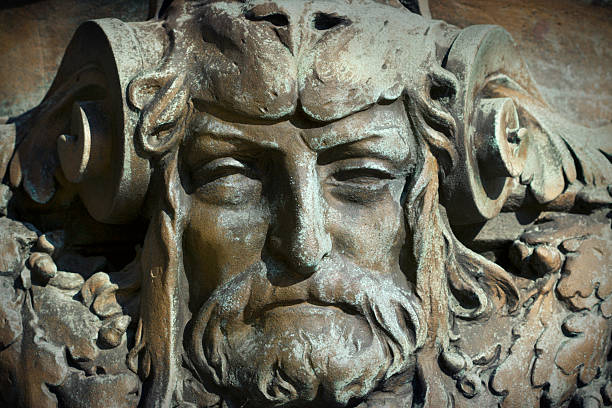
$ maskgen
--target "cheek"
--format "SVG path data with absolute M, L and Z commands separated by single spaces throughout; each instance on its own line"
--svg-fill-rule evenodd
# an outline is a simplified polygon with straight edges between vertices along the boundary
M 396 271 L 399 267 L 398 258 L 405 236 L 403 210 L 400 204 L 401 186 L 391 186 L 379 201 L 365 205 L 335 202 L 330 203 L 330 208 L 328 216 L 328 229 L 332 238 L 334 251 L 350 257 L 359 265 L 381 271 Z
M 204 203 L 196 198 L 192 203 L 183 237 L 183 246 L 186 272 L 189 280 L 196 293 L 191 294 L 204 301 L 216 287 L 224 283 L 254 263 L 261 259 L 261 251 L 264 245 L 269 217 L 262 206 L 248 206 L 248 208 L 229 208 Z

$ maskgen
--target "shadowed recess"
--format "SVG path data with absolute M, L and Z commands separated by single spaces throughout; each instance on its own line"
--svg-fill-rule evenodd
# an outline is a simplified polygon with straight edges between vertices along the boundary
M 340 16 L 333 14 L 329 14 L 320 12 L 316 13 L 313 20 L 314 26 L 317 30 L 328 30 L 335 27 L 339 25 L 343 25 L 347 26 L 351 24 L 351 21 L 345 17 Z
M 289 22 L 287 16 L 281 13 L 275 13 L 267 14 L 262 16 L 256 15 L 253 11 L 249 11 L 245 14 L 245 18 L 251 21 L 265 21 L 269 22 L 277 27 L 289 26 Z

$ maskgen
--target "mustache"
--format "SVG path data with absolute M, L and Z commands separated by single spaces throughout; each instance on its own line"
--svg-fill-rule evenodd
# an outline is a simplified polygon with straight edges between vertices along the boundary
M 217 384 L 223 384 L 227 379 L 218 377 L 217 373 L 227 373 L 227 362 L 218 342 L 203 344 L 209 330 L 232 321 L 251 324 L 267 312 L 278 307 L 307 303 L 322 306 L 333 306 L 348 314 L 363 317 L 371 328 L 375 336 L 392 340 L 387 342 L 392 359 L 388 372 L 390 376 L 400 371 L 407 355 L 411 354 L 424 344 L 427 329 L 420 304 L 412 289 L 400 287 L 388 275 L 361 267 L 337 257 L 325 259 L 318 270 L 309 277 L 289 283 L 282 282 L 288 271 L 279 264 L 260 261 L 252 265 L 215 290 L 192 321 L 191 344 L 192 358 L 197 365 L 205 368 Z
M 366 319 L 371 326 L 378 322 L 393 332 L 413 333 L 414 337 L 410 339 L 413 345 L 421 346 L 424 340 L 425 330 L 420 303 L 411 289 L 401 287 L 392 280 L 389 275 L 361 267 L 337 257 L 327 257 L 322 263 L 319 269 L 309 279 L 302 279 L 290 285 L 272 285 L 278 275 L 286 275 L 285 269 L 273 263 L 261 264 L 266 269 L 260 269 L 260 279 L 252 279 L 251 284 L 251 295 L 244 309 L 244 321 L 252 321 L 267 311 L 276 307 L 304 303 L 309 303 L 321 306 L 334 306 L 348 314 L 360 316 Z M 407 344 L 402 344 L 402 348 L 407 351 L 411 347 Z M 392 316 L 397 316 L 397 319 L 388 320 Z M 392 308 L 395 313 L 388 313 Z

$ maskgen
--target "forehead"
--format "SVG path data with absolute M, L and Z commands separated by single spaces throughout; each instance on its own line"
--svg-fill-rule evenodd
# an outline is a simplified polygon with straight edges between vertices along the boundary
M 419 90 L 427 80 L 427 66 L 434 64 L 434 43 L 428 34 L 431 23 L 393 1 L 351 0 L 309 1 L 285 0 L 265 1 L 239 1 L 193 2 L 182 16 L 176 17 L 177 32 L 185 32 L 192 37 L 177 43 L 177 54 L 189 56 L 188 63 L 196 65 L 188 71 L 194 76 L 190 82 L 192 98 L 202 106 L 215 106 L 238 113 L 246 117 L 277 120 L 301 113 L 319 122 L 334 121 L 383 101 L 397 100 L 408 86 Z
M 308 149 L 314 152 L 319 152 L 350 145 L 360 146 L 365 153 L 399 161 L 404 160 L 410 152 L 414 151 L 415 140 L 411 131 L 410 124 L 402 101 L 399 100 L 387 105 L 375 105 L 369 109 L 355 113 L 336 121 L 322 125 L 300 117 L 293 117 L 287 120 L 271 123 L 262 121 L 245 123 L 225 120 L 207 113 L 199 114 L 192 127 L 190 147 L 187 151 L 187 156 L 193 161 L 200 155 L 230 154 L 245 149 L 267 149 L 285 152 L 291 151 L 297 142 L 305 144 Z

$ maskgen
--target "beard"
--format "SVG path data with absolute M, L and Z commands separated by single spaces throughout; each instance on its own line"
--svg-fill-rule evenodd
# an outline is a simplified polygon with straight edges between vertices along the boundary
M 319 269 L 309 278 L 290 284 L 272 284 L 283 272 L 272 263 L 258 262 L 217 289 L 203 305 L 192 321 L 187 343 L 188 356 L 199 376 L 209 379 L 216 385 L 248 406 L 311 406 L 314 401 L 330 406 L 345 406 L 351 401 L 363 398 L 393 376 L 412 373 L 415 364 L 414 351 L 423 344 L 426 330 L 422 311 L 416 297 L 410 289 L 401 288 L 387 275 L 360 267 L 340 257 L 331 257 L 323 260 Z

